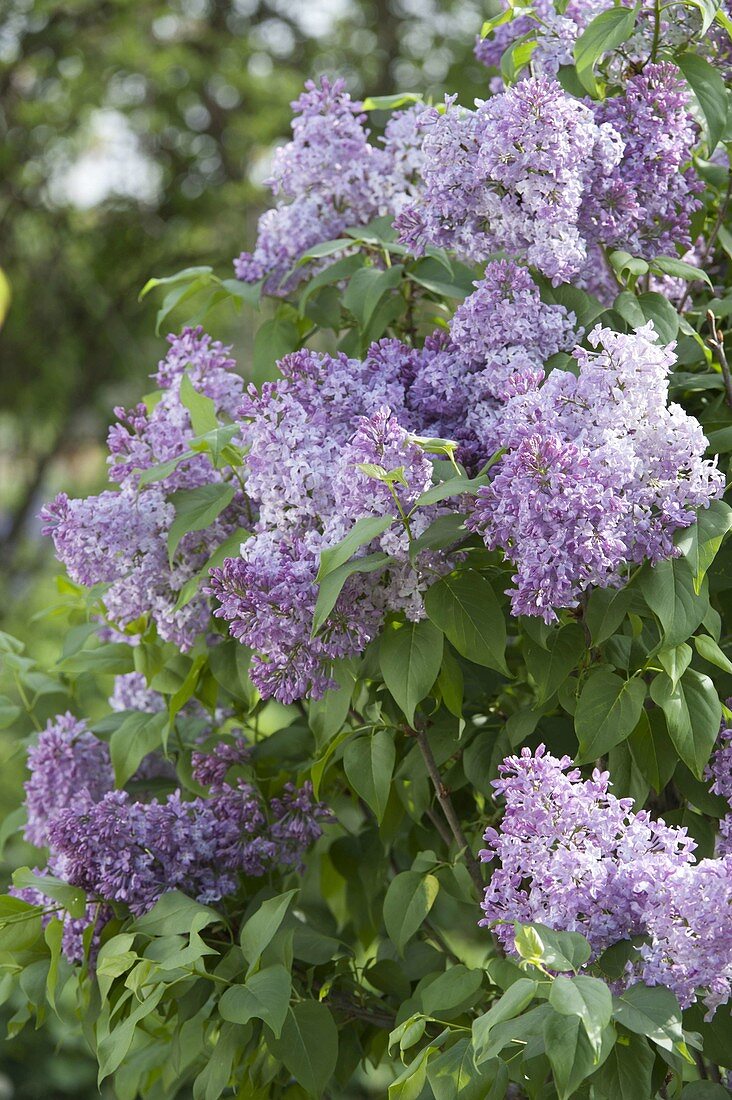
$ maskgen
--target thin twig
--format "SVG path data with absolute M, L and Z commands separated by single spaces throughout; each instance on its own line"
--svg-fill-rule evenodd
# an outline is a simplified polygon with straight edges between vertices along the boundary
M 710 308 L 707 312 L 707 318 L 712 334 L 707 340 L 707 344 L 712 350 L 721 368 L 724 381 L 725 393 L 725 399 L 728 406 L 732 409 L 732 377 L 724 346 L 724 333 L 718 326 L 713 312 Z
M 447 788 L 443 782 L 425 731 L 421 730 L 410 730 L 411 734 L 415 737 L 437 796 L 439 802 L 451 832 L 458 846 L 463 852 L 467 867 L 479 897 L 482 897 L 485 887 L 481 872 L 479 863 L 472 852 L 453 805 Z

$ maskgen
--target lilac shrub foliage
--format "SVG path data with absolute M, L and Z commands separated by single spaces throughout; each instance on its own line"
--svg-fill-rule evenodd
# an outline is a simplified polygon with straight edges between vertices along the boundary
M 43 510 L 44 527 L 72 583 L 62 585 L 71 631 L 58 665 L 47 675 L 0 634 L 13 680 L 0 715 L 28 714 L 28 768 L 22 834 L 42 855 L 0 904 L 0 955 L 17 952 L 22 992 L 69 977 L 105 1077 L 119 1072 L 125 1097 L 216 1099 L 226 1090 L 280 1100 L 295 1081 L 309 1097 L 363 1091 L 358 1065 L 371 1058 L 404 1096 L 474 1095 L 614 1099 L 622 1077 L 631 1100 L 681 1096 L 732 1069 L 719 1047 L 732 1038 L 731 773 L 728 637 L 731 511 L 724 502 L 732 393 L 720 326 L 730 310 L 725 20 L 713 4 L 540 3 L 494 20 L 476 53 L 492 69 L 473 104 L 416 102 L 409 96 L 355 103 L 342 79 L 309 81 L 293 108 L 292 140 L 274 152 L 270 184 L 276 205 L 260 219 L 255 243 L 234 262 L 238 283 L 211 277 L 216 302 L 269 301 L 255 344 L 255 375 L 199 326 L 182 328 L 153 376 L 157 391 L 118 417 L 108 436 L 109 489 L 83 500 L 60 495 Z

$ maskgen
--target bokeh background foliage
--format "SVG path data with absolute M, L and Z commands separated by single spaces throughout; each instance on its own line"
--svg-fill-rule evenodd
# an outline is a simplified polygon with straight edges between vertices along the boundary
M 20 637 L 41 663 L 58 655 L 64 619 L 37 615 L 58 600 L 58 569 L 36 520 L 39 505 L 62 486 L 74 496 L 98 489 L 104 481 L 103 443 L 111 406 L 134 402 L 164 348 L 163 333 L 155 335 L 155 300 L 137 298 L 148 277 L 213 262 L 221 276 L 230 277 L 231 256 L 253 243 L 258 215 L 266 202 L 262 187 L 273 147 L 289 135 L 290 105 L 308 75 L 320 73 L 343 74 L 353 95 L 414 89 L 438 98 L 448 88 L 466 102 L 485 92 L 486 71 L 472 56 L 473 37 L 494 5 L 471 0 L 102 0 L 5 0 L 0 5 L 0 266 L 11 286 L 11 304 L 0 333 L 0 628 Z M 70 1019 L 29 1030 L 0 1044 L 0 1099 L 98 1095 L 93 1066 Z M 24 754 L 0 731 L 0 820 L 20 803 Z M 251 367 L 251 324 L 226 305 L 209 322 L 220 337 L 233 343 L 240 368 Z M 30 859 L 13 840 L 0 868 L 5 886 L 10 868 Z M 0 1033 L 14 1012 L 12 1003 L 0 1008 Z M 48 715 L 54 714 L 59 699 L 47 696 Z

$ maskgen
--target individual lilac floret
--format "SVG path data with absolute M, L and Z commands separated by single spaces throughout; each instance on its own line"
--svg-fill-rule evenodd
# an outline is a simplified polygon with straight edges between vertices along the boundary
M 675 404 L 667 405 L 669 370 L 674 361 L 673 348 L 656 345 L 651 323 L 627 336 L 597 326 L 587 338 L 594 351 L 576 348 L 578 375 L 555 369 L 540 386 L 531 382 L 506 405 L 501 425 L 502 443 L 507 449 L 490 484 L 479 491 L 476 508 L 467 526 L 481 533 L 489 548 L 500 547 L 516 565 L 511 605 L 515 614 L 541 615 L 548 623 L 556 619 L 556 608 L 575 606 L 582 592 L 590 586 L 605 587 L 620 584 L 628 563 L 655 562 L 675 555 L 673 532 L 694 522 L 696 511 L 721 494 L 725 482 L 714 461 L 704 459 L 707 442 L 699 423 Z
M 484 894 L 482 926 L 498 922 L 495 932 L 508 951 L 515 951 L 513 923 L 537 922 L 559 930 L 579 932 L 589 940 L 593 957 L 620 941 L 643 936 L 637 962 L 628 966 L 627 980 L 669 987 L 685 1008 L 702 995 L 710 1015 L 730 998 L 732 979 L 732 926 L 729 918 L 732 889 L 732 858 L 708 859 L 694 863 L 694 844 L 683 827 L 669 826 L 644 811 L 632 812 L 633 799 L 617 799 L 609 790 L 609 773 L 596 770 L 586 782 L 569 757 L 555 758 L 541 744 L 533 755 L 527 747 L 498 766 L 501 778 L 492 784 L 506 802 L 500 827 L 486 830 L 487 848 L 479 854 L 485 862 L 499 861 Z
M 106 585 L 102 599 L 112 626 L 121 630 L 149 616 L 161 637 L 187 651 L 206 628 L 210 613 L 205 599 L 198 593 L 181 607 L 177 606 L 182 587 L 201 570 L 212 553 L 234 530 L 248 522 L 244 498 L 240 492 L 205 530 L 188 532 L 179 542 L 171 563 L 168 554 L 168 533 L 177 513 L 167 494 L 177 490 L 189 490 L 223 482 L 225 472 L 215 469 L 207 455 L 196 454 L 179 462 L 164 478 L 141 485 L 142 472 L 188 453 L 195 435 L 190 414 L 180 393 L 185 378 L 194 390 L 212 401 L 215 415 L 229 419 L 241 402 L 242 381 L 230 368 L 234 365 L 225 348 L 198 329 L 187 329 L 178 337 L 169 337 L 170 349 L 154 377 L 163 390 L 153 409 L 117 410 L 120 422 L 109 430 L 110 475 L 121 487 L 84 499 L 70 500 L 64 492 L 42 510 L 43 532 L 53 538 L 56 554 L 74 581 L 85 586 Z
M 319 242 L 339 237 L 346 228 L 365 225 L 380 214 L 396 213 L 407 196 L 414 193 L 419 176 L 421 139 L 414 109 L 392 116 L 381 146 L 370 144 L 364 116 L 345 90 L 345 81 L 322 78 L 318 84 L 308 80 L 302 95 L 293 104 L 292 140 L 276 151 L 269 185 L 280 202 L 260 218 L 256 245 L 253 252 L 243 252 L 235 262 L 236 277 L 248 283 L 263 281 L 266 293 L 285 294 L 318 267 L 312 264 L 288 275 L 300 256 Z
M 610 248 L 620 248 L 647 259 L 660 255 L 677 256 L 677 246 L 691 247 L 690 225 L 692 215 L 702 205 L 697 195 L 704 187 L 690 163 L 699 130 L 690 111 L 688 87 L 678 68 L 669 62 L 647 65 L 642 73 L 629 80 L 624 95 L 608 98 L 594 108 L 596 120 L 602 126 L 610 126 L 620 135 L 624 147 L 622 159 L 609 174 L 596 173 L 591 192 L 583 207 L 581 227 L 587 236 Z
M 523 258 L 557 284 L 568 279 L 580 269 L 586 257 L 586 244 L 578 229 L 581 207 L 593 175 L 612 172 L 622 153 L 622 143 L 610 125 L 597 125 L 590 108 L 566 95 L 559 84 L 545 77 L 530 78 L 470 111 L 457 107 L 450 98 L 442 116 L 436 110 L 427 116 L 432 122 L 424 141 L 423 187 L 418 203 L 406 208 L 396 221 L 403 241 L 418 253 L 426 243 L 450 248 L 471 261 L 482 261 L 501 248 Z
M 57 812 L 71 803 L 75 797 L 85 791 L 95 801 L 114 786 L 113 774 L 107 745 L 88 731 L 86 723 L 67 712 L 49 721 L 28 753 L 28 767 L 31 775 L 25 784 L 27 819 L 25 838 L 37 847 L 45 847 L 48 842 L 48 827 Z

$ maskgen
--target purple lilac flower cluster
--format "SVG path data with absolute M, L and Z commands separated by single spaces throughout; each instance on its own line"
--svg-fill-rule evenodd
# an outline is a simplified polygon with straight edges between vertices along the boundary
M 512 603 L 513 614 L 541 615 L 548 623 L 556 619 L 556 608 L 574 606 L 587 587 L 619 585 L 627 564 L 674 557 L 673 533 L 694 522 L 696 508 L 705 507 L 724 490 L 724 479 L 713 460 L 704 459 L 707 442 L 699 423 L 674 404 L 668 405 L 668 374 L 674 360 L 673 347 L 658 346 L 651 322 L 631 335 L 619 334 L 598 325 L 587 337 L 592 351 L 577 347 L 573 354 L 579 369 L 577 375 L 567 371 L 527 374 L 513 384 L 517 394 L 506 404 L 501 425 L 503 446 L 508 448 L 491 483 L 480 490 L 468 526 L 482 535 L 488 547 L 500 547 L 516 565 Z
M 418 254 L 427 243 L 451 249 L 471 261 L 483 261 L 500 248 L 521 257 L 557 284 L 579 272 L 586 259 L 586 242 L 580 232 L 581 210 L 595 178 L 610 175 L 622 159 L 623 145 L 616 130 L 607 123 L 597 123 L 589 106 L 567 96 L 559 84 L 545 76 L 526 80 L 470 110 L 459 107 L 449 97 L 443 114 L 433 109 L 426 117 L 430 123 L 423 145 L 423 186 L 416 202 L 405 207 L 395 222 L 403 241 Z
M 458 440 L 460 459 L 473 467 L 487 460 L 500 445 L 498 427 L 506 386 L 515 373 L 540 368 L 546 358 L 574 343 L 576 319 L 561 306 L 543 303 L 528 273 L 508 260 L 488 264 L 484 278 L 456 313 L 449 334 L 429 338 L 421 350 L 392 339 L 372 345 L 363 361 L 300 351 L 281 361 L 282 380 L 249 390 L 241 409 L 242 437 L 247 444 L 247 490 L 259 511 L 256 534 L 243 545 L 241 555 L 213 571 L 211 591 L 220 603 L 214 613 L 230 622 L 231 633 L 256 651 L 251 676 L 262 694 L 289 702 L 307 693 L 320 695 L 330 683 L 330 661 L 360 652 L 377 632 L 387 611 L 401 611 L 414 620 L 424 616 L 422 593 L 436 572 L 449 567 L 441 556 L 427 551 L 410 560 L 409 545 L 437 514 L 433 507 L 410 515 L 419 496 L 432 483 L 432 464 L 408 432 Z M 360 552 L 381 555 L 378 572 L 354 572 L 320 632 L 311 637 L 318 589 L 316 579 L 321 552 L 341 540 L 360 518 L 392 514 L 394 523 Z
M 315 268 L 302 269 L 288 278 L 288 273 L 301 255 L 320 242 L 339 237 L 347 228 L 365 225 L 381 214 L 396 214 L 412 192 L 419 177 L 421 139 L 417 130 L 418 108 L 395 113 L 388 124 L 381 147 L 370 143 L 364 115 L 345 90 L 345 81 L 322 78 L 318 84 L 309 81 L 303 94 L 292 105 L 296 116 L 292 124 L 293 139 L 276 152 L 269 185 L 280 202 L 260 218 L 254 252 L 243 252 L 235 262 L 236 277 L 250 284 L 263 280 L 266 292 L 283 295 Z
M 617 942 L 639 936 L 645 937 L 638 962 L 627 977 L 639 977 L 648 984 L 664 984 L 675 992 L 684 1007 L 703 995 L 710 1014 L 732 994 L 732 926 L 728 917 L 732 884 L 732 858 L 693 861 L 694 842 L 682 827 L 671 827 L 641 811 L 633 813 L 633 799 L 619 799 L 610 792 L 609 774 L 596 770 L 586 782 L 567 756 L 557 759 L 540 746 L 533 755 L 527 748 L 503 761 L 494 788 L 506 803 L 500 829 L 489 828 L 484 835 L 488 847 L 479 854 L 486 863 L 498 859 L 482 903 L 484 926 L 500 920 L 495 932 L 509 952 L 514 950 L 512 922 L 539 922 L 556 929 L 579 932 L 588 939 L 595 957 Z
M 722 729 L 720 733 L 716 748 L 710 760 L 707 770 L 707 777 L 711 782 L 711 791 L 725 799 L 729 807 L 729 812 L 720 820 L 717 848 L 720 855 L 727 856 L 732 856 L 732 729 Z
M 143 404 L 130 411 L 115 409 L 120 422 L 109 429 L 109 475 L 120 487 L 85 499 L 70 500 L 63 492 L 43 510 L 44 532 L 52 536 L 57 557 L 67 568 L 72 579 L 86 586 L 106 584 L 102 600 L 112 625 L 122 629 L 148 615 L 162 638 L 174 642 L 185 651 L 205 628 L 210 614 L 205 599 L 198 595 L 182 607 L 176 606 L 182 586 L 204 566 L 211 553 L 224 539 L 245 522 L 241 493 L 206 530 L 185 534 L 169 564 L 167 538 L 176 510 L 167 495 L 176 490 L 191 489 L 223 480 L 204 453 L 188 456 L 194 434 L 189 411 L 181 396 L 182 381 L 187 378 L 195 391 L 212 400 L 217 416 L 231 419 L 241 399 L 242 381 L 232 370 L 235 364 L 224 347 L 197 328 L 169 338 L 170 348 L 154 377 L 162 396 L 150 411 Z M 181 459 L 164 478 L 142 485 L 141 474 L 155 465 Z
M 624 147 L 622 161 L 606 176 L 599 175 L 583 211 L 583 230 L 587 236 L 611 248 L 623 248 L 635 255 L 649 259 L 661 255 L 676 256 L 676 245 L 691 246 L 690 228 L 691 216 L 702 205 L 697 197 L 703 185 L 690 165 L 692 150 L 697 138 L 698 128 L 690 113 L 688 88 L 678 68 L 669 62 L 647 66 L 642 73 L 629 80 L 623 94 L 606 99 L 594 108 L 598 124 L 611 126 L 620 136 Z
M 556 77 L 560 67 L 574 64 L 573 50 L 578 37 L 595 17 L 613 6 L 612 0 L 570 0 L 559 14 L 555 0 L 533 0 L 530 14 L 522 14 L 499 26 L 486 37 L 478 36 L 475 47 L 475 57 L 489 68 L 500 68 L 502 55 L 516 40 L 529 34 L 537 42 L 531 56 L 532 72 Z M 656 10 L 651 0 L 645 0 L 640 9 L 635 32 L 623 46 L 623 55 L 609 58 L 611 75 L 621 78 L 629 61 L 647 62 L 651 52 L 655 30 Z M 664 8 L 658 30 L 660 40 L 668 48 L 677 47 L 686 43 L 700 31 L 701 25 L 699 14 L 679 5 Z M 502 80 L 496 77 L 491 89 L 502 89 Z M 631 0 L 623 0 L 626 6 L 632 7 Z M 510 11 L 508 4 L 504 3 L 504 11 Z
M 135 915 L 147 912 L 164 892 L 177 889 L 202 902 L 214 902 L 236 891 L 240 874 L 261 876 L 273 865 L 300 867 L 305 849 L 321 835 L 321 822 L 329 816 L 324 806 L 312 800 L 312 787 L 287 784 L 281 795 L 266 805 L 253 786 L 240 777 L 229 778 L 230 769 L 246 765 L 251 751 L 243 740 L 221 741 L 209 751 L 192 753 L 193 779 L 209 788 L 208 795 L 186 800 L 178 788 L 164 800 L 136 801 L 124 790 L 115 790 L 107 746 L 88 731 L 85 723 L 67 714 L 50 721 L 29 754 L 30 777 L 26 785 L 27 839 L 35 845 L 49 847 L 48 871 L 85 890 L 95 902 L 124 902 Z M 81 946 L 75 925 L 68 942 Z
M 412 442 L 397 416 L 404 413 L 404 381 L 398 369 L 410 360 L 412 350 L 387 342 L 371 350 L 363 362 L 301 350 L 281 361 L 282 381 L 265 385 L 260 393 L 252 386 L 240 413 L 248 419 L 241 432 L 249 447 L 247 488 L 260 511 L 255 535 L 242 546 L 241 558 L 227 560 L 221 568 L 212 571 L 211 591 L 220 602 L 215 614 L 231 622 L 230 632 L 257 651 L 250 674 L 261 693 L 288 702 L 309 693 L 317 697 L 330 685 L 329 661 L 360 651 L 378 629 L 387 608 L 422 617 L 420 590 L 425 587 L 424 561 L 410 562 L 408 533 L 396 515 L 409 513 L 418 495 L 432 483 L 432 466 L 422 450 Z M 394 515 L 394 526 L 364 550 L 381 553 L 383 568 L 377 577 L 360 572 L 349 578 L 322 631 L 312 638 L 320 552 L 341 540 L 356 519 L 369 515 Z M 373 473 L 381 469 L 384 476 L 399 470 L 391 489 Z M 382 369 L 387 361 L 394 367 L 391 375 Z

